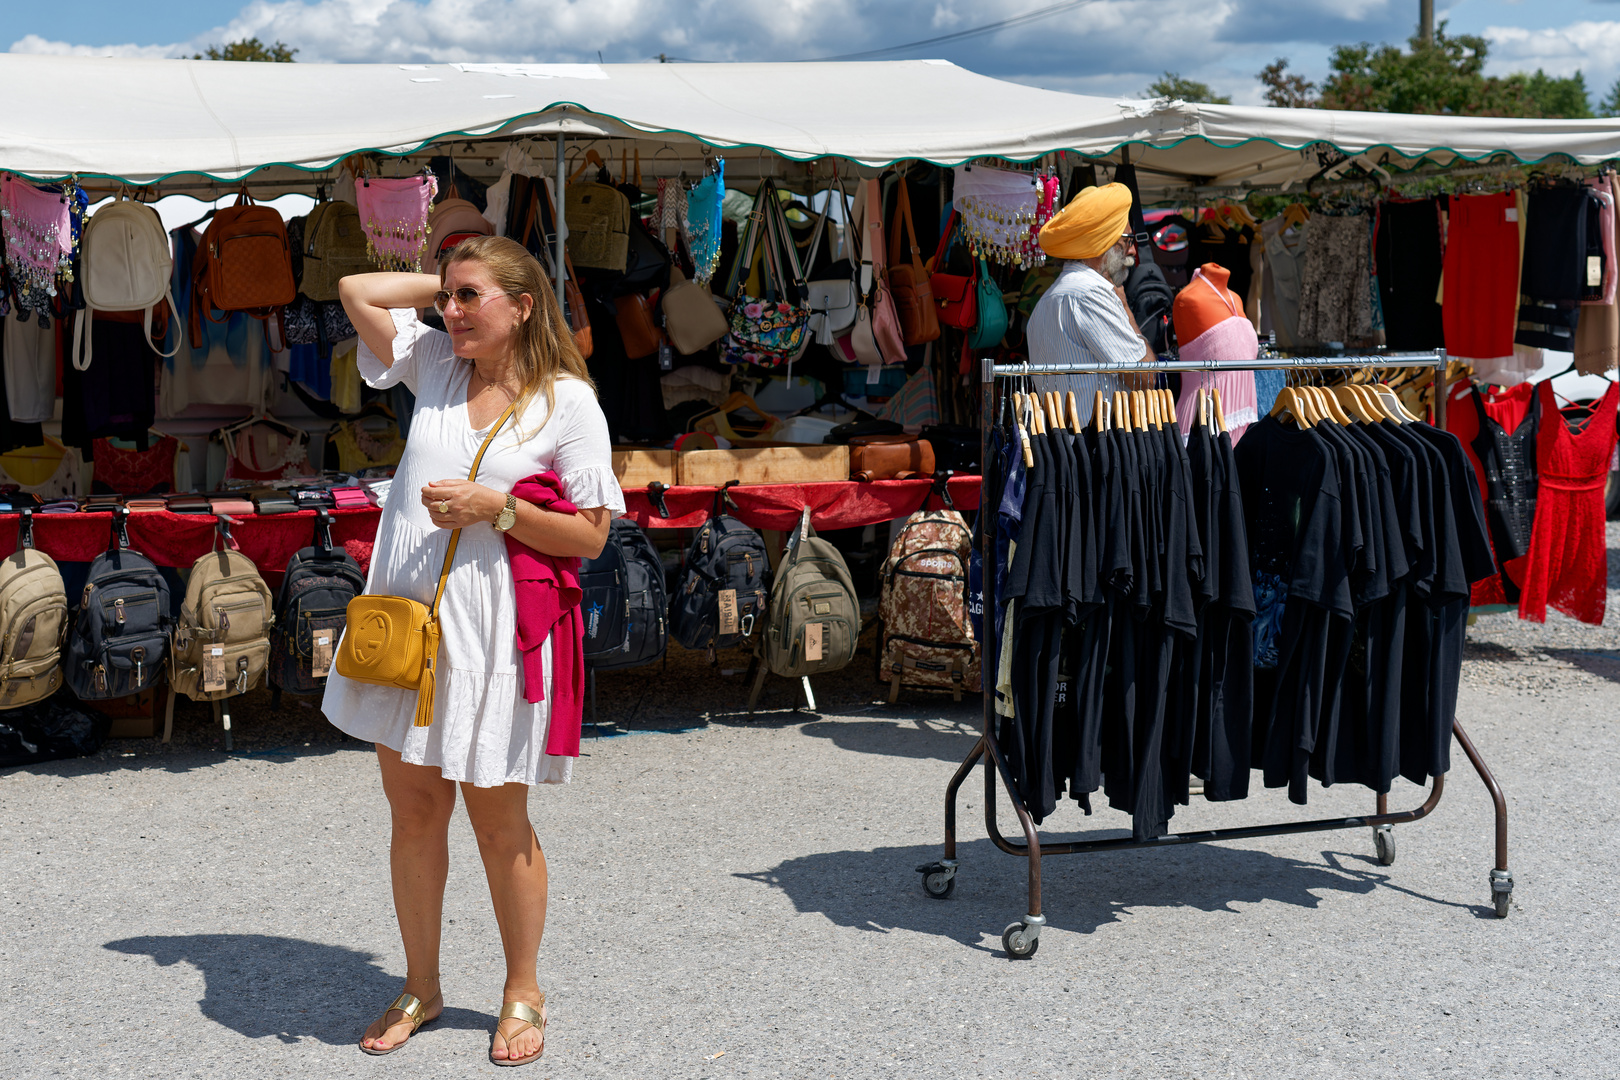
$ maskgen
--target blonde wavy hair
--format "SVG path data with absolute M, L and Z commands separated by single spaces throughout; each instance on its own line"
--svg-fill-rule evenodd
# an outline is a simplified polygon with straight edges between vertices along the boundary
M 533 434 L 544 428 L 556 409 L 555 382 L 560 376 L 578 379 L 597 391 L 557 299 L 553 286 L 539 263 L 524 247 L 507 237 L 475 236 L 463 240 L 442 257 L 438 266 L 442 286 L 450 264 L 472 262 L 484 268 L 502 291 L 515 300 L 526 293 L 535 303 L 530 316 L 519 326 L 515 361 L 522 388 L 515 401 L 514 416 L 521 417 L 536 394 L 544 394 L 548 404 L 546 416 Z M 519 431 L 520 439 L 530 437 Z

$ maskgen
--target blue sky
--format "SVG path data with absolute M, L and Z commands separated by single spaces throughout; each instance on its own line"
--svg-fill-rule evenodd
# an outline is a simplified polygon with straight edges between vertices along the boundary
M 183 55 L 207 43 L 254 35 L 298 46 L 305 61 L 551 60 L 641 62 L 658 53 L 708 60 L 805 59 L 882 48 L 969 28 L 1046 6 L 1051 0 L 329 0 L 255 0 L 246 4 L 172 0 L 153 5 L 80 0 L 70 4 L 38 5 L 5 21 L 0 46 L 22 51 Z M 892 54 L 895 58 L 942 57 L 989 75 L 1075 92 L 1134 96 L 1166 69 L 1204 80 L 1241 103 L 1259 101 L 1255 72 L 1274 58 L 1286 55 L 1305 75 L 1321 77 L 1333 43 L 1404 40 L 1416 26 L 1418 0 L 1097 0 L 1088 6 L 993 35 Z M 1591 0 L 1437 0 L 1438 15 L 1456 32 L 1481 33 L 1493 39 L 1493 71 L 1545 69 L 1561 75 L 1582 69 L 1596 97 L 1620 77 L 1620 3 Z

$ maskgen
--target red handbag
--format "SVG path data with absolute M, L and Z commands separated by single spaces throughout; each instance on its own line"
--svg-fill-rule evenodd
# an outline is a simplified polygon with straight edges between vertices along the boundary
M 930 291 L 937 306 L 938 323 L 970 332 L 977 325 L 976 274 L 958 275 L 941 272 L 957 222 L 957 216 L 954 210 L 942 234 L 935 255 L 928 263 Z

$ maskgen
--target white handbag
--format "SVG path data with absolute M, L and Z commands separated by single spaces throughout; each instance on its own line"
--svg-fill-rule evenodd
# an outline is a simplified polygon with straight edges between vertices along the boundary
M 835 337 L 848 331 L 855 323 L 859 296 L 851 278 L 834 278 L 808 281 L 808 304 L 812 312 L 809 325 L 817 344 L 832 345 Z M 813 264 L 828 227 L 827 219 L 833 196 L 830 188 L 805 265 L 808 269 Z M 845 207 L 847 220 L 848 203 L 841 182 L 835 181 L 840 201 Z

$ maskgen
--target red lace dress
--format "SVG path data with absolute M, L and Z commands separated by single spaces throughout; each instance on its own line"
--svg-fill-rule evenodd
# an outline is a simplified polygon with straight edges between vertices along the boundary
M 1549 380 L 1536 389 L 1541 417 L 1537 438 L 1538 497 L 1519 609 L 1520 618 L 1544 622 L 1548 605 L 1583 622 L 1601 626 L 1605 609 L 1607 574 L 1604 487 L 1616 441 L 1616 411 L 1620 396 L 1620 385 L 1611 385 L 1579 428 L 1573 431 L 1559 412 Z

